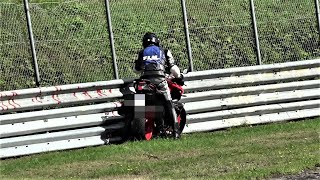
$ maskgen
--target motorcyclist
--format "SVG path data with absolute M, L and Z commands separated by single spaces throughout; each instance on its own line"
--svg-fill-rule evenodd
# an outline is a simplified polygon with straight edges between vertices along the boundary
M 160 47 L 160 41 L 156 34 L 151 32 L 148 32 L 143 36 L 142 41 L 143 49 L 139 51 L 137 60 L 135 61 L 134 70 L 135 73 L 139 73 L 141 74 L 140 78 L 147 79 L 157 86 L 157 89 L 164 95 L 166 103 L 165 104 L 168 113 L 173 123 L 173 132 L 174 138 L 180 138 L 179 124 L 177 120 L 177 117 L 172 101 L 169 88 L 165 76 L 166 70 L 175 78 L 181 79 L 181 75 L 179 67 L 175 64 L 174 59 L 170 50 Z

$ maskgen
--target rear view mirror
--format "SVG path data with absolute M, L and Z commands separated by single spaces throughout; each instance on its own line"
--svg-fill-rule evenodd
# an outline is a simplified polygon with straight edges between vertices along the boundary
M 184 69 L 182 73 L 185 74 L 187 74 L 188 73 L 188 69 Z

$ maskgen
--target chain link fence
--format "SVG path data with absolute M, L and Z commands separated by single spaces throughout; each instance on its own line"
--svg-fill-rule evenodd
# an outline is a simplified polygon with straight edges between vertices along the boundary
M 263 64 L 287 62 L 290 61 L 296 61 L 306 59 L 311 59 L 320 55 L 319 42 L 319 33 L 317 29 L 317 21 L 315 5 L 315 0 L 292 0 L 288 1 L 284 0 L 275 0 L 271 1 L 255 0 L 257 21 L 260 39 L 260 45 Z
M 147 31 L 156 32 L 160 39 L 162 45 L 172 51 L 176 61 L 179 66 L 187 68 L 188 64 L 188 60 L 186 54 L 186 50 L 184 30 L 180 0 L 153 0 L 152 2 L 149 0 L 134 0 L 129 1 L 122 0 L 118 1 L 110 1 L 111 9 L 112 23 L 115 40 L 115 44 L 119 69 L 119 74 L 121 78 L 135 76 L 132 70 L 134 61 L 137 59 L 137 55 L 142 46 L 142 37 Z
M 68 1 L 57 3 L 43 2 L 45 3 L 30 3 L 30 11 L 34 36 L 36 42 L 35 44 L 36 48 L 41 79 L 42 79 L 42 85 L 52 85 L 78 83 L 96 81 L 107 80 L 113 78 L 112 60 L 110 53 L 110 48 L 107 27 L 104 1 L 98 0 L 77 0 L 75 1 Z
M 236 0 L 238 1 L 230 0 L 219 1 L 209 0 L 189 0 L 191 1 L 186 1 L 189 21 L 191 43 L 193 55 L 194 67 L 195 70 L 202 70 L 245 66 L 252 65 L 256 65 L 257 60 L 254 49 L 254 39 L 251 21 L 250 8 L 250 4 L 248 0 Z
M 119 78 L 127 78 L 137 76 L 132 72 L 133 63 L 141 47 L 141 39 L 145 32 L 150 31 L 156 32 L 160 38 L 162 45 L 172 51 L 178 65 L 182 70 L 189 67 L 188 53 L 183 15 L 182 0 L 109 0 L 112 27 L 108 26 L 106 0 L 29 0 L 31 19 L 41 81 L 40 86 L 48 86 L 75 83 L 80 83 L 114 79 L 114 73 L 110 36 L 108 28 L 112 28 Z M 250 4 L 250 0 L 185 0 L 189 27 L 193 66 L 196 71 L 212 69 L 257 65 L 258 58 Z M 260 44 L 262 64 L 312 59 L 320 56 L 315 0 L 255 0 L 256 17 Z M 19 0 L 1 0 L 0 5 L 0 91 L 25 88 L 36 87 L 33 64 L 23 1 Z
M 27 26 L 23 4 L 0 3 L 0 91 L 5 90 L 13 89 L 34 87 L 34 73 L 32 63 L 30 44 L 28 39 L 28 35 Z

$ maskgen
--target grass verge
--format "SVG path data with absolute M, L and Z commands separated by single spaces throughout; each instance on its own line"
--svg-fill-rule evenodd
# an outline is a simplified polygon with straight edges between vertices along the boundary
M 146 142 L 128 142 L 123 144 L 94 147 L 75 150 L 53 152 L 16 158 L 1 160 L 0 173 L 0 179 L 71 179 L 176 179 L 262 179 L 281 174 L 294 174 L 306 169 L 311 168 L 320 163 L 320 117 L 315 119 L 282 123 L 276 123 L 258 126 L 233 128 L 220 131 L 190 134 L 184 134 L 181 140 L 163 139 L 158 139 Z

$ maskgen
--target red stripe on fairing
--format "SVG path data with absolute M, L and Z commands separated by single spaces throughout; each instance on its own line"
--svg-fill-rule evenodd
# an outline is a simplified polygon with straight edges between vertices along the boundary
M 153 135 L 154 123 L 153 119 L 146 119 L 145 126 L 145 139 L 147 140 L 151 140 Z

